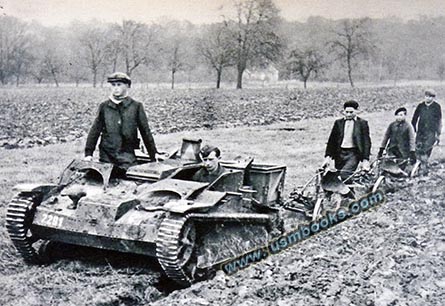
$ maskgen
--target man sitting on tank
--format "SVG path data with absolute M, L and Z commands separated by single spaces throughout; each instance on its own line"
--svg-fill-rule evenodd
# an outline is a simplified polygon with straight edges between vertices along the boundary
M 203 164 L 203 168 L 200 169 L 193 175 L 192 180 L 194 181 L 211 183 L 216 180 L 219 176 L 227 171 L 219 162 L 221 153 L 219 148 L 213 146 L 205 145 L 200 151 L 201 158 L 204 162 Z

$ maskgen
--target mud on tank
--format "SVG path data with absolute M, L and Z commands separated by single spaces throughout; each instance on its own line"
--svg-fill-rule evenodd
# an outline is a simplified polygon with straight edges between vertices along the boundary
M 139 164 L 128 169 L 125 177 L 115 175 L 113 165 L 91 161 L 73 160 L 63 172 L 57 184 L 28 184 L 16 186 L 19 192 L 9 203 L 6 218 L 6 226 L 10 237 L 19 254 L 29 263 L 40 263 L 44 257 L 44 247 L 37 250 L 36 245 L 46 246 L 51 241 L 145 255 L 156 258 L 167 276 L 183 287 L 206 277 L 223 262 L 255 248 L 266 245 L 268 240 L 282 232 L 282 223 L 277 208 L 281 203 L 286 167 L 282 165 L 257 164 L 250 158 L 220 162 L 228 170 L 211 183 L 192 181 L 192 175 L 203 166 L 199 155 L 201 140 L 184 139 L 181 148 L 164 161 L 148 162 L 148 156 L 138 155 Z

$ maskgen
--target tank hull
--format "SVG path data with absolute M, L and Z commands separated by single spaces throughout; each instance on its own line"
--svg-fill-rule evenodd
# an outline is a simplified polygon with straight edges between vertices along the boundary
M 279 214 L 276 207 L 281 204 L 286 167 L 281 165 L 253 164 L 252 158 L 221 163 L 225 171 L 208 183 L 194 179 L 194 175 L 203 167 L 199 152 L 200 141 L 184 140 L 182 149 L 163 162 L 143 163 L 130 167 L 123 177 L 112 165 L 93 161 L 75 160 L 63 171 L 59 183 L 42 185 L 28 184 L 19 188 L 19 194 L 9 202 L 6 218 L 6 225 L 10 238 L 25 262 L 41 264 L 45 249 L 51 249 L 50 242 L 54 241 L 60 255 L 64 253 L 64 244 L 76 245 L 155 257 L 167 276 L 184 287 L 200 279 L 217 265 L 231 257 L 265 245 L 277 232 L 277 228 L 281 231 Z M 32 245 L 41 239 L 39 251 Z

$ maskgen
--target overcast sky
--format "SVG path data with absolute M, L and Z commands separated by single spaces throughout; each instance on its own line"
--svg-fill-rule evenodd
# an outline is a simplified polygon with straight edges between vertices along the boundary
M 194 23 L 209 23 L 221 20 L 220 15 L 228 13 L 234 0 L 0 0 L 0 14 L 14 16 L 27 21 L 36 20 L 45 25 L 65 25 L 74 19 L 83 21 L 95 18 L 99 20 L 120 22 L 124 19 L 130 19 L 142 22 L 158 21 L 167 17 L 173 19 L 188 20 Z M 427 15 L 432 16 L 445 15 L 445 0 L 312 0 L 274 0 L 281 12 L 281 16 L 288 20 L 295 20 L 304 21 L 310 16 L 322 16 L 334 19 L 369 16 L 370 17 L 385 17 L 396 16 L 405 19 L 417 19 L 421 15 Z

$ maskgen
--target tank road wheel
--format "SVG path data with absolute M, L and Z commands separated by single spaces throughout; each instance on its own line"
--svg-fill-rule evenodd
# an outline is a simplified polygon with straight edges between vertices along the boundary
M 183 286 L 189 286 L 194 280 L 193 273 L 195 265 L 195 254 L 196 232 L 194 223 L 185 216 L 178 216 L 170 215 L 162 221 L 159 229 L 156 244 L 156 255 L 159 262 L 168 277 Z
M 34 215 L 35 208 L 39 203 L 36 195 L 26 195 L 20 194 L 12 199 L 8 206 L 6 216 L 6 227 L 10 237 L 15 247 L 26 262 L 31 263 L 39 263 L 39 257 L 32 245 L 36 240 L 32 235 L 30 228 Z

